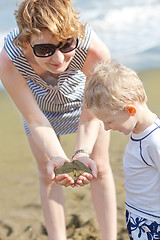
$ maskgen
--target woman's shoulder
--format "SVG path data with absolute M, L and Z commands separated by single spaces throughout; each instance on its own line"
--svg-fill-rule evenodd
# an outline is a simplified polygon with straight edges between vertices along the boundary
M 4 48 L 3 48 L 0 54 L 0 78 L 1 80 L 3 85 L 6 86 L 10 86 L 13 81 L 15 74 L 17 74 L 16 68 L 15 67 L 12 61 L 9 57 Z
M 5 40 L 9 39 L 7 38 L 13 39 L 17 36 L 19 31 L 18 32 L 18 28 L 15 28 L 13 29 L 6 35 Z
M 84 66 L 83 67 L 83 71 L 87 77 L 88 76 L 90 75 L 90 72 L 92 72 L 94 67 L 97 62 L 102 61 L 106 61 L 110 59 L 110 52 L 106 45 L 103 42 L 93 30 L 92 29 L 90 42 L 87 55 Z
M 8 55 L 5 50 L 4 48 L 3 48 L 0 54 L 0 71 L 6 71 L 12 67 L 13 65 L 11 60 L 8 56 Z
M 85 34 L 84 38 L 80 38 L 78 39 L 79 43 L 78 44 L 78 49 L 83 50 L 88 50 L 90 44 L 91 34 L 92 30 L 90 25 L 86 24 L 85 29 Z
M 14 29 L 10 32 L 8 34 L 5 38 L 4 41 L 4 48 L 6 52 L 11 60 L 15 58 L 21 54 L 22 52 L 20 48 L 16 46 L 13 42 L 14 38 L 18 35 L 18 29 L 16 28 Z
M 97 58 L 101 58 L 98 60 L 105 60 L 109 58 L 110 58 L 110 52 L 108 48 L 103 41 L 104 40 L 101 40 L 99 36 L 92 30 L 91 39 L 89 49 L 90 54 L 92 54 L 96 57 L 97 55 Z

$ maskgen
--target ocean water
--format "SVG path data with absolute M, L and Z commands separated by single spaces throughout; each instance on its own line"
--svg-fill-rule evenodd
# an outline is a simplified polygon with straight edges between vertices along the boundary
M 101 1 L 93 0 L 73 0 L 74 7 L 79 13 L 80 18 L 84 23 L 88 22 L 92 27 L 93 29 L 108 47 L 110 50 L 112 58 L 116 59 L 129 67 L 133 68 L 137 71 L 148 69 L 156 68 L 160 67 L 160 0 L 99 0 Z M 13 0 L 0 0 L 0 50 L 2 50 L 4 38 L 9 31 L 14 27 L 16 27 L 16 23 L 14 17 L 14 10 L 17 9 L 17 4 L 21 1 Z
M 91 24 L 92 27 L 108 47 L 110 49 L 112 57 L 117 60 L 138 71 L 148 69 L 160 67 L 160 27 L 159 29 L 160 21 L 160 0 L 103 0 L 99 1 L 95 0 L 75 0 L 75 4 L 80 13 L 81 19 Z

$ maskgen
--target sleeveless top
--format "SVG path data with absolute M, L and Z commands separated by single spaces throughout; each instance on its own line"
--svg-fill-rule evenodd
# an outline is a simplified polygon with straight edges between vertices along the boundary
M 57 135 L 59 135 L 76 132 L 78 127 L 79 118 L 81 113 L 81 109 L 83 100 L 85 81 L 86 81 L 86 77 L 82 71 L 83 66 L 86 58 L 90 42 L 91 34 L 91 28 L 87 24 L 84 39 L 79 39 L 78 46 L 75 50 L 75 54 L 68 69 L 60 74 L 56 86 L 50 85 L 44 81 L 41 77 L 36 74 L 32 68 L 23 54 L 21 47 L 17 47 L 13 44 L 13 40 L 17 35 L 19 30 L 15 29 L 8 34 L 4 41 L 4 47 L 9 57 L 20 72 L 26 80 L 28 85 L 34 96 L 41 110 L 48 119 L 51 125 L 55 131 Z M 27 123 L 23 116 L 24 123 L 24 127 L 27 134 L 31 134 L 30 133 Z

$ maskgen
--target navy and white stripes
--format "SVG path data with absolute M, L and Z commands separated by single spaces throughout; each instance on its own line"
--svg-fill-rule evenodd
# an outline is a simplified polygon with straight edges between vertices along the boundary
M 37 75 L 29 64 L 26 58 L 25 58 L 21 49 L 16 47 L 13 43 L 13 39 L 17 36 L 18 30 L 14 29 L 5 39 L 4 47 L 9 57 L 12 61 L 16 67 L 21 73 L 26 80 L 28 85 L 32 92 L 40 108 L 43 112 L 50 122 L 57 135 L 60 135 L 77 131 L 77 128 L 82 106 L 84 89 L 86 77 L 81 70 L 84 64 L 86 58 L 91 36 L 91 29 L 87 24 L 85 39 L 79 39 L 78 47 L 75 51 L 75 55 L 68 70 L 60 74 L 57 85 L 55 86 L 48 85 L 41 77 Z M 28 126 L 24 119 L 24 124 L 27 134 L 30 134 Z

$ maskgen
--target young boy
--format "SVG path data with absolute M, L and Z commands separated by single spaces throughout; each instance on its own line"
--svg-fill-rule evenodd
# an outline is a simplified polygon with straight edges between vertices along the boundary
M 123 162 L 125 177 L 126 201 L 126 223 L 130 240 L 149 240 L 160 239 L 160 119 L 155 114 L 151 112 L 147 106 L 147 97 L 144 89 L 142 83 L 134 71 L 120 64 L 111 61 L 109 62 L 100 62 L 96 67 L 91 77 L 86 86 L 85 97 L 86 106 L 104 123 L 105 130 L 117 130 L 127 135 L 131 133 L 130 139 L 125 151 Z

